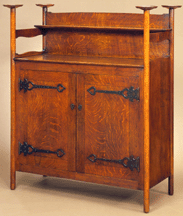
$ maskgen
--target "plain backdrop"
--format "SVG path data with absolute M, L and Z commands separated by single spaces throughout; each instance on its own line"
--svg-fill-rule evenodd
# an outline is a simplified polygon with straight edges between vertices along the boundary
M 56 6 L 49 8 L 49 11 L 56 12 L 111 12 L 134 13 L 142 13 L 142 11 L 134 7 L 137 5 L 156 5 L 159 7 L 151 12 L 157 14 L 168 13 L 167 9 L 160 7 L 164 4 L 183 5 L 183 0 L 107 0 L 69 0 L 65 1 L 59 0 L 46 1 L 40 0 L 0 0 L 0 98 L 0 215 L 5 216 L 10 215 L 14 216 L 29 215 L 61 215 L 65 216 L 72 215 L 83 216 L 81 215 L 89 216 L 128 215 L 143 215 L 143 195 L 142 191 L 134 191 L 115 187 L 111 187 L 93 184 L 83 183 L 55 178 L 43 178 L 42 176 L 23 173 L 17 173 L 17 188 L 14 192 L 9 189 L 10 157 L 10 13 L 9 9 L 3 7 L 3 4 L 24 4 L 24 6 L 17 9 L 17 29 L 26 28 L 31 28 L 36 24 L 42 24 L 42 12 L 41 8 L 34 5 L 37 3 L 52 3 Z M 175 160 L 174 164 L 175 170 L 175 193 L 173 197 L 167 194 L 168 188 L 166 180 L 151 189 L 151 215 L 183 215 L 183 167 L 182 169 L 183 160 L 183 99 L 183 8 L 175 10 L 175 62 L 174 71 L 175 87 L 174 91 L 175 95 L 174 108 L 174 156 Z M 20 53 L 33 50 L 39 51 L 42 47 L 42 38 L 39 36 L 31 39 L 21 38 L 17 38 L 17 53 Z

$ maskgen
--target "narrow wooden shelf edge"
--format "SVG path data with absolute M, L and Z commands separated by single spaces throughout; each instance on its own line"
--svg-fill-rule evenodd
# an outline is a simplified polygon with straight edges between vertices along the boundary
M 35 25 L 33 26 L 41 30 L 46 29 L 73 29 L 94 30 L 98 30 L 115 31 L 138 31 L 143 32 L 144 29 L 143 28 L 131 27 L 125 27 L 105 26 L 85 26 L 67 25 Z M 160 32 L 170 31 L 173 30 L 169 28 L 163 29 L 165 28 L 160 29 L 152 28 L 150 30 L 151 33 Z

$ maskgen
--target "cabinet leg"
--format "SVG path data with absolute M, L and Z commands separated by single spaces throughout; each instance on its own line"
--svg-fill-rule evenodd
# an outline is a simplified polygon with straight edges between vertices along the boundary
M 150 201 L 149 197 L 150 195 L 149 191 L 150 193 L 149 189 L 145 189 L 144 192 L 144 212 L 147 213 L 149 212 L 149 207 Z
M 174 182 L 173 175 L 171 175 L 170 177 L 169 175 L 168 184 L 168 191 L 169 195 L 173 195 L 174 191 L 174 186 L 173 188 Z
M 12 189 L 13 191 L 16 187 L 16 172 L 13 170 L 11 170 L 10 184 L 11 191 Z
M 12 144 L 11 149 L 11 164 L 10 171 L 11 169 L 10 174 L 10 189 L 13 190 L 16 188 L 16 170 L 15 165 L 16 167 L 15 162 L 15 158 L 14 154 L 15 156 L 14 152 L 15 152 L 13 147 L 15 146 Z

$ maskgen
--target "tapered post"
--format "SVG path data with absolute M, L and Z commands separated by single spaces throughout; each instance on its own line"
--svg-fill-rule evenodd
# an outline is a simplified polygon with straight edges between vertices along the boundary
M 36 4 L 36 6 L 38 6 L 42 7 L 42 25 L 46 25 L 46 18 L 48 10 L 48 7 L 54 6 L 54 4 L 43 4 L 45 5 L 41 4 Z M 43 51 L 47 50 L 46 49 L 46 35 L 43 35 Z
M 169 28 L 173 30 L 170 33 L 170 45 L 169 49 L 170 57 L 170 67 L 169 65 L 170 71 L 170 174 L 168 182 L 168 191 L 169 195 L 173 195 L 174 191 L 174 150 L 174 9 L 182 7 L 180 5 L 178 6 L 163 5 L 161 6 L 169 9 Z
M 15 81 L 15 61 L 14 61 L 16 50 L 16 8 L 23 6 L 21 5 L 3 5 L 6 7 L 10 8 L 10 44 L 11 62 L 11 166 L 10 171 L 11 169 L 10 178 L 10 187 L 13 191 L 15 189 L 16 185 L 16 175 L 15 158 L 16 130 L 16 125 L 15 106 L 15 90 L 16 86 Z
M 157 6 L 135 6 L 138 8 L 144 10 L 144 93 L 143 91 L 144 99 L 144 212 L 148 213 L 149 212 L 150 194 L 150 147 L 150 110 L 149 106 L 150 90 L 150 78 L 149 59 L 150 39 L 150 20 L 149 22 L 150 16 L 150 12 L 148 12 L 152 9 L 157 8 Z

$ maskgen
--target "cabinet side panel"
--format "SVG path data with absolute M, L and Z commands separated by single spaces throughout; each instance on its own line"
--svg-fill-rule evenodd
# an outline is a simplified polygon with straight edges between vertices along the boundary
M 170 172 L 169 168 L 170 160 L 170 94 L 169 96 L 170 88 L 170 79 L 169 62 L 169 58 L 162 58 L 164 59 L 159 59 L 151 61 L 150 68 L 150 187 L 152 187 L 163 180 L 169 176 Z

